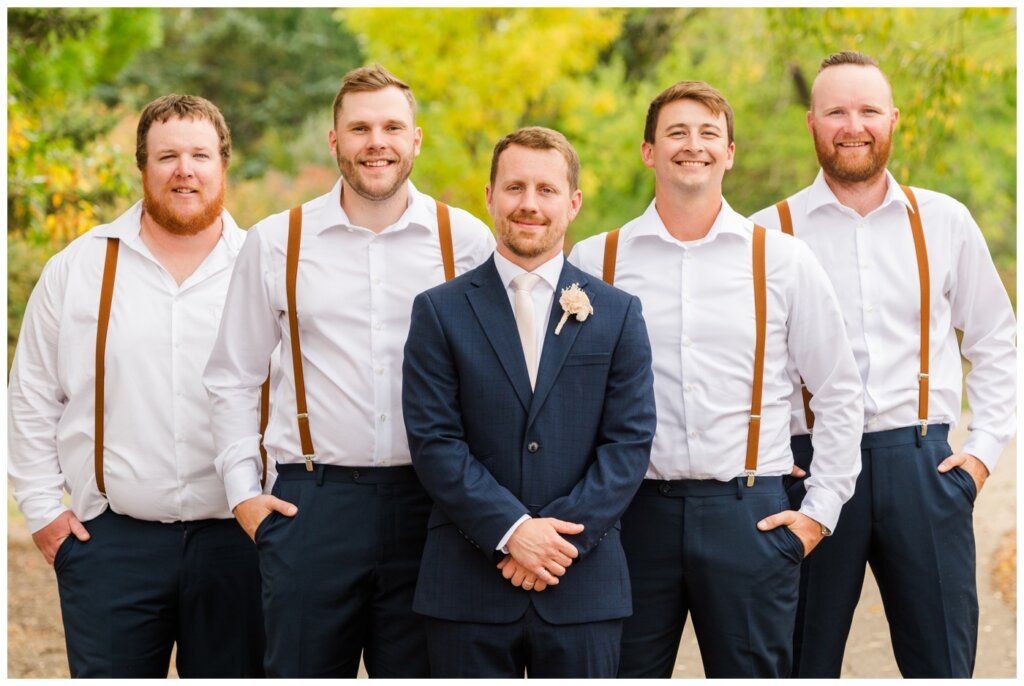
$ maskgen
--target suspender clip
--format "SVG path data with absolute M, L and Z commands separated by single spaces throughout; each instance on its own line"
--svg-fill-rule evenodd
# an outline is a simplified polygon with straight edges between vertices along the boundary
M 306 467 L 306 471 L 311 472 L 313 471 L 313 460 L 315 456 L 313 453 L 308 455 L 304 455 L 305 463 Z
M 751 470 L 746 471 L 747 476 L 746 487 L 750 488 L 754 486 L 755 480 L 755 471 Z
M 299 413 L 298 412 L 297 417 L 299 420 L 308 419 L 308 413 L 302 412 L 304 413 Z
M 920 419 L 921 430 L 920 435 L 923 437 L 927 435 L 928 424 L 927 423 L 927 419 Z
M 750 414 L 750 421 L 752 422 L 757 421 L 759 422 L 761 418 L 761 415 Z

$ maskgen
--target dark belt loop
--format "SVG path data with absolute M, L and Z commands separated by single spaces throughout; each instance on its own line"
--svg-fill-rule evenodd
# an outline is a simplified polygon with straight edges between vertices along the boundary
M 923 431 L 923 427 L 919 426 L 915 428 L 914 432 L 915 436 L 915 440 L 917 448 L 921 448 L 922 446 Z
M 325 474 L 325 469 L 326 465 L 322 463 L 317 463 L 319 464 L 315 464 L 316 476 L 316 483 L 318 487 L 323 485 Z
M 737 488 L 737 499 L 742 500 L 743 498 L 746 478 L 742 477 L 736 477 L 735 481 Z

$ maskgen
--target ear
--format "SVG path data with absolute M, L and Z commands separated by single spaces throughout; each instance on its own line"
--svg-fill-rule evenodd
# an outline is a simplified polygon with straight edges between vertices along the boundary
M 423 137 L 423 132 L 421 127 L 415 127 L 414 136 L 414 157 L 419 155 L 422 143 Z
M 493 217 L 494 213 L 492 207 L 492 189 L 489 183 L 485 187 L 485 203 L 487 207 L 489 214 Z
M 898 108 L 893 108 L 892 121 L 892 127 L 894 130 L 897 125 L 899 120 L 900 112 Z
M 337 138 L 335 130 L 331 129 L 328 134 L 329 147 L 332 157 L 337 157 Z
M 734 164 L 735 146 L 735 141 L 729 144 L 727 151 L 727 156 L 725 162 L 725 170 L 731 170 Z
M 813 114 L 813 110 L 809 110 L 806 114 L 806 124 L 809 132 L 813 137 L 814 133 Z
M 642 159 L 645 165 L 650 168 L 654 168 L 654 145 L 644 140 L 641 145 L 641 153 Z
M 576 217 L 581 209 L 583 200 L 583 195 L 581 189 L 576 189 L 571 196 L 571 202 L 569 214 L 569 221 L 572 222 Z

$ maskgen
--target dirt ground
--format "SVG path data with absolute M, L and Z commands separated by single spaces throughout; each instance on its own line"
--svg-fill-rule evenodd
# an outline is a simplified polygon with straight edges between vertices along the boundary
M 985 678 L 1013 678 L 1016 673 L 1016 445 L 1014 441 L 1007 448 L 994 477 L 990 479 L 978 500 L 975 511 L 975 528 L 977 539 L 980 616 L 979 644 L 975 676 Z M 66 678 L 68 673 L 55 579 L 52 571 L 35 549 L 20 517 L 9 516 L 8 528 L 8 678 Z M 877 588 L 869 573 L 858 609 L 844 661 L 843 677 L 899 677 L 892 653 L 883 610 Z M 682 678 L 703 678 L 697 646 L 691 627 L 687 624 L 673 677 Z M 962 443 L 968 418 L 966 416 L 951 440 L 955 448 Z

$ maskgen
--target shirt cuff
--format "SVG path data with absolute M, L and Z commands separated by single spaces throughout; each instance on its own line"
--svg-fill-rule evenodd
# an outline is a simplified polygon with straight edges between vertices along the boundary
M 44 500 L 32 501 L 23 503 L 21 507 L 29 533 L 34 534 L 52 522 L 69 509 L 59 499 L 52 501 L 48 498 Z
M 508 541 L 517 528 L 524 522 L 531 518 L 529 514 L 524 514 L 515 522 L 501 539 L 496 547 L 496 550 L 504 554 L 509 554 L 507 547 Z
M 838 495 L 821 487 L 812 486 L 808 490 L 798 511 L 828 528 L 834 534 L 843 504 Z
M 224 473 L 224 483 L 229 509 L 232 513 L 239 503 L 262 494 L 260 483 L 261 462 L 257 459 L 239 462 L 231 466 Z
M 961 451 L 973 455 L 983 463 L 991 475 L 999 461 L 1004 446 L 995 437 L 983 431 L 973 430 L 969 435 Z

